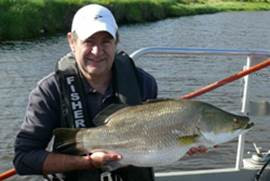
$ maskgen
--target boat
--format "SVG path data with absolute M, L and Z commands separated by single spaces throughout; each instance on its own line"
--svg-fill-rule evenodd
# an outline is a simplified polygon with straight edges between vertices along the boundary
M 180 97 L 184 99 L 189 99 L 206 93 L 239 79 L 243 79 L 242 102 L 241 112 L 244 114 L 248 114 L 253 109 L 253 114 L 270 115 L 270 105 L 268 101 L 261 103 L 250 101 L 250 74 L 270 66 L 270 51 L 262 50 L 249 50 L 227 49 L 215 49 L 193 48 L 178 48 L 156 47 L 146 47 L 133 52 L 130 56 L 136 61 L 145 56 L 174 56 L 178 57 L 189 56 L 210 56 L 217 57 L 215 56 L 228 57 L 226 56 L 235 57 L 246 57 L 246 65 L 244 65 L 244 69 L 236 73 L 221 80 L 219 80 L 199 89 Z M 235 160 L 235 167 L 230 168 L 212 169 L 193 170 L 187 171 L 177 171 L 155 172 L 155 180 L 158 181 L 227 181 L 270 181 L 270 149 L 268 152 L 264 152 L 254 143 L 255 152 L 248 158 L 244 158 L 245 139 L 245 135 L 240 135 L 238 138 L 237 153 Z M 16 174 L 16 170 L 12 169 L 0 174 L 0 181 L 11 177 Z

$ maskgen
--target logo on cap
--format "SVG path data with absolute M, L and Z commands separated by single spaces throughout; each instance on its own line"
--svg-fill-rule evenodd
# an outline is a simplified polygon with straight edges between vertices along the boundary
M 103 17 L 104 16 L 98 15 L 94 17 L 94 19 L 98 19 Z

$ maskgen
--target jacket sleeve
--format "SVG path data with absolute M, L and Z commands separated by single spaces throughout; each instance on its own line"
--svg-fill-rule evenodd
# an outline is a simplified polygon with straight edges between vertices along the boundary
M 45 150 L 52 137 L 52 132 L 54 128 L 59 127 L 60 123 L 59 122 L 59 99 L 57 95 L 59 90 L 56 85 L 55 77 L 51 75 L 40 81 L 37 86 L 30 94 L 26 111 L 24 121 L 17 135 L 15 142 L 15 156 L 13 162 L 17 173 L 22 175 L 35 174 L 42 174 L 42 167 L 44 162 L 49 152 Z

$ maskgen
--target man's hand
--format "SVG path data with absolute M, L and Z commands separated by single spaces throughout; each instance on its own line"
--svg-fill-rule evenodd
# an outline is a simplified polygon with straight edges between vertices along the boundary
M 105 164 L 110 161 L 117 161 L 123 158 L 122 157 L 120 154 L 119 154 L 115 152 L 107 151 L 97 151 L 99 152 L 95 152 L 90 155 L 86 156 L 85 155 L 85 159 L 89 160 L 90 164 L 91 165 L 96 168 L 100 168 L 101 167 Z
M 190 156 L 194 154 L 201 153 L 205 153 L 209 150 L 207 148 L 203 146 L 198 146 L 200 147 L 193 147 L 186 153 Z

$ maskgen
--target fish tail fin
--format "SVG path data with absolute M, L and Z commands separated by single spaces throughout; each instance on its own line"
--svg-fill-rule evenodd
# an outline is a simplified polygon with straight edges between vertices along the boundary
M 78 144 L 76 140 L 76 136 L 77 132 L 81 129 L 73 128 L 58 128 L 53 131 L 54 136 L 54 140 L 53 149 L 55 152 L 73 154 L 77 154 L 78 152 L 76 145 Z

